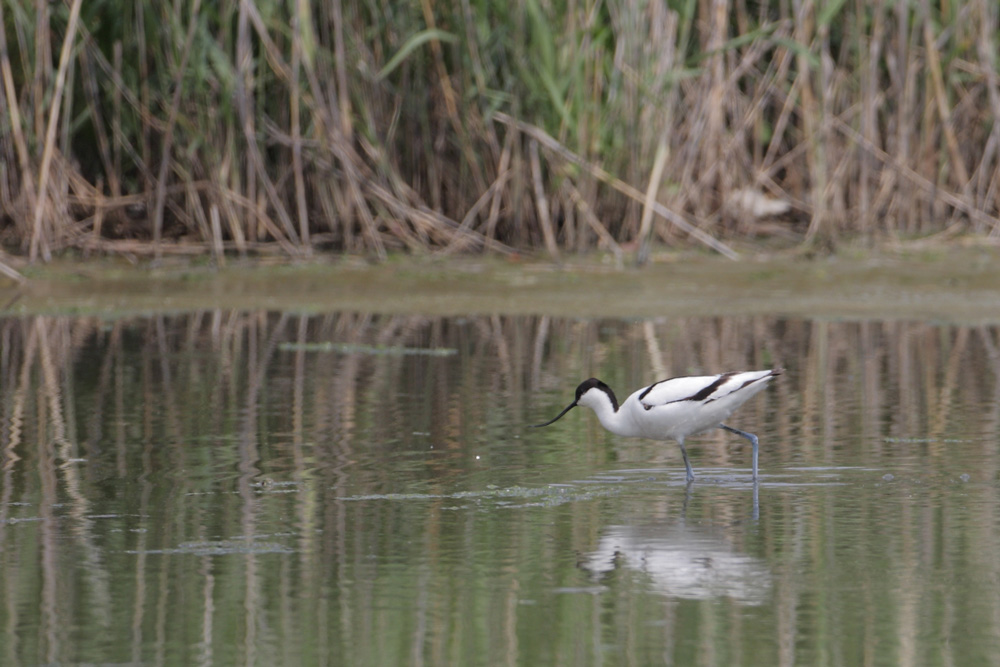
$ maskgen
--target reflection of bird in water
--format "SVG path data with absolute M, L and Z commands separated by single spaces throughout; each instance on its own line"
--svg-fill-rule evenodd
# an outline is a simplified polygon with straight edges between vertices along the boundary
M 604 428 L 617 435 L 649 438 L 656 440 L 675 439 L 680 446 L 685 464 L 688 483 L 695 479 L 684 444 L 685 437 L 716 428 L 721 428 L 747 439 L 752 445 L 752 475 L 755 482 L 758 477 L 758 438 L 753 434 L 730 427 L 722 423 L 741 405 L 764 388 L 771 378 L 782 373 L 781 369 L 759 371 L 731 372 L 713 376 L 679 377 L 658 382 L 633 392 L 620 407 L 611 388 L 597 378 L 590 378 L 577 387 L 575 400 L 553 419 L 536 427 L 551 425 L 577 405 L 592 408 Z
M 596 576 L 624 568 L 643 573 L 650 578 L 652 587 L 656 592 L 673 597 L 688 599 L 709 599 L 727 597 L 744 604 L 756 605 L 766 601 L 772 587 L 772 575 L 763 561 L 737 551 L 727 542 L 711 533 L 683 526 L 611 526 L 604 531 L 596 550 L 583 559 L 581 566 Z

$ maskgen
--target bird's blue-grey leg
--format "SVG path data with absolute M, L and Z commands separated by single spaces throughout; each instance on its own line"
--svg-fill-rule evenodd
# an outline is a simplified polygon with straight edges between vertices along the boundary
M 683 438 L 679 438 L 678 441 L 686 468 L 686 479 L 688 483 L 692 482 L 694 480 L 694 476 L 683 441 Z
M 752 444 L 752 476 L 753 480 L 757 480 L 758 476 L 758 439 L 756 435 L 730 427 L 724 424 L 720 424 L 720 427 L 732 433 L 745 438 Z

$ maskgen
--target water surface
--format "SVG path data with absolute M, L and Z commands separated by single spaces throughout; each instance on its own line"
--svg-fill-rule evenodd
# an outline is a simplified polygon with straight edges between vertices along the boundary
M 0 663 L 467 665 L 522 664 L 995 664 L 1000 653 L 1000 328 L 910 320 L 837 321 L 774 317 L 678 317 L 634 320 L 521 316 L 437 317 L 346 312 L 311 314 L 215 310 L 115 319 L 28 316 L 0 319 Z M 729 422 L 761 436 L 761 483 L 751 485 L 747 442 L 720 430 L 689 440 L 697 481 L 688 487 L 677 445 L 621 438 L 603 432 L 592 413 L 579 409 L 545 430 L 525 427 L 551 418 L 570 401 L 579 380 L 598 375 L 623 395 L 636 387 L 670 375 L 780 366 L 787 371 Z

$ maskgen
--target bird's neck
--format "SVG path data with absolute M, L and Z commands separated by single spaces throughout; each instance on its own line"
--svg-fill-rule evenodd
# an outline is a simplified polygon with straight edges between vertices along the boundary
M 627 435 L 628 428 L 625 422 L 623 411 L 618 408 L 617 403 L 612 396 L 608 396 L 605 394 L 596 401 L 593 409 L 603 427 L 609 431 L 621 435 Z

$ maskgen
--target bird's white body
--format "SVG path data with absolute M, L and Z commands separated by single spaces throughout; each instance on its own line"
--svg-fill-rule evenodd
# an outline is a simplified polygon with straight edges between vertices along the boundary
M 766 387 L 766 379 L 771 378 L 772 370 L 707 376 L 674 378 L 634 391 L 616 411 L 609 397 L 604 391 L 590 390 L 577 401 L 578 405 L 593 409 L 604 428 L 617 435 L 663 440 L 682 438 L 716 428 L 747 400 Z
M 551 424 L 577 405 L 592 408 L 605 429 L 618 435 L 663 440 L 674 439 L 680 445 L 687 469 L 688 480 L 692 480 L 693 476 L 684 445 L 684 438 L 715 428 L 722 428 L 747 438 L 753 444 L 753 478 L 757 479 L 757 439 L 754 435 L 725 426 L 723 422 L 740 406 L 766 387 L 768 381 L 783 371 L 769 370 L 725 373 L 711 376 L 679 377 L 658 382 L 634 392 L 619 406 L 612 390 L 602 382 L 593 377 L 578 386 L 576 400 L 554 419 L 540 426 Z

